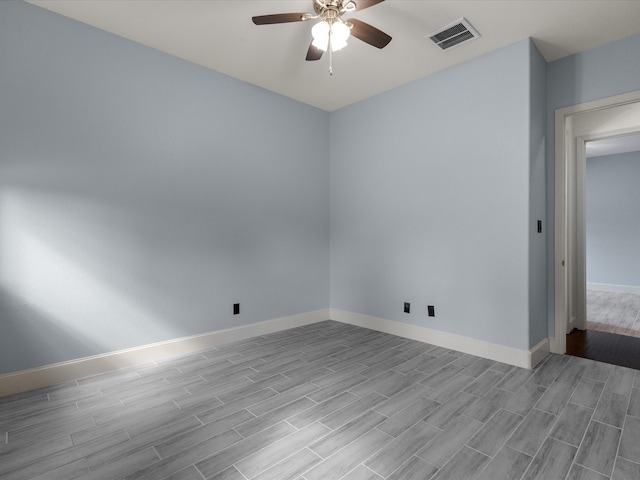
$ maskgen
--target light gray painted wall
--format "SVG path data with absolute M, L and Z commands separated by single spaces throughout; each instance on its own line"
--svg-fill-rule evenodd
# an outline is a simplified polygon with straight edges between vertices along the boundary
M 0 362 L 0 374 L 119 349 L 325 308 L 329 306 L 329 148 L 317 139 L 329 136 L 329 114 L 21 2 L 3 0 L 0 4 Z M 232 317 L 232 303 L 241 302 L 241 315 Z
M 640 35 L 637 35 L 547 64 L 547 166 L 546 170 L 547 206 L 547 238 L 548 262 L 547 275 L 548 297 L 548 336 L 554 336 L 555 283 L 554 278 L 555 252 L 554 239 L 554 210 L 555 206 L 554 195 L 555 189 L 554 176 L 555 154 L 554 114 L 556 109 L 629 92 L 640 90 Z
M 545 170 L 546 164 L 545 150 L 546 144 L 546 62 L 534 44 L 530 42 L 531 79 L 530 84 L 530 138 L 529 142 L 530 174 L 530 191 L 529 200 L 530 204 L 529 243 L 529 278 L 530 282 L 529 307 L 529 341 L 531 348 L 547 337 L 547 317 L 546 313 L 547 297 L 547 261 L 546 238 L 547 225 L 546 216 L 546 174 Z M 538 220 L 542 221 L 542 232 L 538 232 Z
M 640 286 L 640 152 L 630 152 L 621 154 L 588 158 L 586 173 L 586 202 L 587 278 L 587 282 L 619 285 Z
M 331 124 L 331 307 L 418 325 L 523 349 L 529 349 L 530 154 L 540 146 L 530 144 L 531 103 L 530 42 L 526 40 L 332 113 Z M 427 318 L 427 305 L 435 305 L 435 318 Z M 404 301 L 411 302 L 411 314 L 403 314 Z

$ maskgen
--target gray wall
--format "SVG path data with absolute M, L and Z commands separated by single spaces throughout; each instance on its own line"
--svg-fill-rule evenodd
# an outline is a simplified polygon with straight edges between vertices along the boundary
M 546 100 L 547 96 L 546 85 L 546 62 L 534 44 L 530 42 L 531 77 L 530 82 L 530 122 L 529 156 L 530 160 L 529 185 L 529 291 L 529 343 L 531 348 L 547 337 L 547 247 L 546 238 L 548 226 L 546 219 L 546 159 L 545 155 L 546 143 Z M 538 220 L 542 221 L 542 232 L 538 232 Z
M 593 283 L 635 286 L 640 288 L 640 151 L 620 154 L 587 158 L 586 181 L 586 205 L 587 281 Z
M 640 90 L 640 34 L 578 54 L 552 62 L 547 65 L 547 166 L 546 170 L 547 206 L 547 236 L 548 266 L 547 272 L 548 308 L 548 336 L 554 336 L 555 283 L 554 278 L 555 253 L 554 238 L 554 197 L 555 185 L 554 181 L 555 149 L 554 118 L 555 110 L 561 108 L 629 92 Z
M 528 39 L 333 113 L 331 120 L 331 307 L 409 323 L 522 349 L 530 348 L 529 313 L 530 279 L 529 275 L 530 203 L 531 153 L 535 152 L 539 163 L 540 133 L 531 134 L 532 117 L 537 117 L 537 133 L 544 122 L 544 109 L 532 108 L 531 82 L 545 81 L 539 57 L 534 61 Z M 427 305 L 434 305 L 436 317 L 427 318 Z M 411 302 L 411 314 L 403 314 L 403 301 Z M 545 97 L 537 90 L 536 103 Z M 532 76 L 532 61 L 536 64 L 536 76 Z
M 321 309 L 329 306 L 329 150 L 326 142 L 316 140 L 329 136 L 329 114 L 21 2 L 1 1 L 0 12 L 0 374 L 109 351 Z M 232 316 L 232 303 L 241 302 L 241 315 Z

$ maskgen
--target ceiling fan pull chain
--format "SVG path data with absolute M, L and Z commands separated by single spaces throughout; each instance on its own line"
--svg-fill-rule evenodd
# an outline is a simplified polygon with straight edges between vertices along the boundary
M 329 50 L 329 75 L 332 76 L 333 76 L 332 63 L 332 52 L 333 51 Z
M 332 40 L 332 33 L 330 29 L 329 32 L 329 40 L 328 44 L 329 58 L 329 75 L 333 77 L 332 62 L 333 55 Z

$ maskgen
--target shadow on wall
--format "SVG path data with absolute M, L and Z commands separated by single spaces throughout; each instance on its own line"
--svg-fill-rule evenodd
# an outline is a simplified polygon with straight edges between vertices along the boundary
M 0 316 L 2 320 L 0 324 L 0 374 L 26 369 L 66 360 L 70 351 L 76 352 L 80 356 L 91 356 L 102 349 L 98 338 L 93 338 L 71 326 L 66 322 L 8 292 L 4 287 L 0 287 Z M 28 351 L 28 362 L 23 361 Z
M 207 311 L 206 294 L 186 280 L 198 271 L 203 275 L 207 269 L 202 252 L 204 248 L 182 238 L 171 247 L 166 243 L 177 240 L 162 228 L 163 222 L 148 215 L 92 199 L 22 188 L 4 188 L 0 200 L 0 314 L 0 374 L 183 336 L 184 316 L 193 315 L 194 305 L 200 297 L 200 310 Z M 206 284 L 201 277 L 195 283 Z

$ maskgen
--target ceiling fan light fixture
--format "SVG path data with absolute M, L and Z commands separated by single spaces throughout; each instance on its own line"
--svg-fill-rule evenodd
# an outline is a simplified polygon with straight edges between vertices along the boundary
M 331 26 L 326 20 L 322 20 L 313 26 L 312 30 L 313 44 L 315 47 L 323 51 L 327 51 L 330 46 L 332 51 L 336 51 L 344 48 L 347 44 L 347 40 L 350 35 L 350 28 L 342 22 L 334 22 Z
M 331 30 L 331 45 L 332 51 L 336 51 L 344 48 L 347 44 L 347 40 L 350 35 L 350 28 L 345 24 L 341 22 L 337 22 L 332 25 Z
M 323 51 L 327 51 L 329 40 L 329 36 L 330 28 L 328 23 L 323 20 L 314 25 L 311 31 L 313 39 L 313 45 L 317 48 Z

